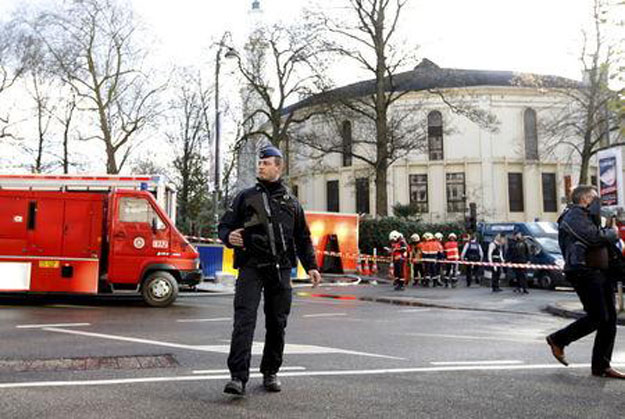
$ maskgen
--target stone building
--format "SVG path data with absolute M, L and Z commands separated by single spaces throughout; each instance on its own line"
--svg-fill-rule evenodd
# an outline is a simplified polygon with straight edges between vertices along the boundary
M 476 204 L 479 220 L 494 221 L 554 221 L 563 207 L 566 195 L 578 177 L 579 170 L 569 146 L 561 145 L 547 148 L 541 136 L 541 120 L 545 120 L 564 105 L 558 89 L 576 88 L 580 82 L 559 77 L 496 71 L 444 69 L 425 59 L 415 69 L 395 76 L 396 89 L 405 93 L 392 107 L 420 114 L 425 146 L 414 150 L 392 164 L 388 173 L 388 199 L 389 211 L 395 203 L 405 204 L 412 203 L 419 208 L 423 221 L 438 222 L 462 219 L 471 202 Z M 306 158 L 306 147 L 300 146 L 301 157 L 293 163 L 290 175 L 291 184 L 307 210 L 375 214 L 375 189 L 373 173 L 368 165 L 340 153 L 329 154 L 319 161 Z M 485 111 L 496 118 L 498 124 L 488 127 L 477 124 L 451 108 L 446 100 Z M 374 80 L 337 88 L 331 93 L 335 97 L 359 98 L 369 95 L 375 90 Z M 346 118 L 337 133 L 345 147 L 350 147 L 355 137 L 374 133 L 359 129 L 360 120 Z M 323 130 L 330 124 L 322 118 L 312 118 L 299 129 L 308 134 Z M 317 97 L 295 104 L 292 108 L 302 112 L 323 102 L 324 98 Z M 434 94 L 433 89 L 444 94 Z

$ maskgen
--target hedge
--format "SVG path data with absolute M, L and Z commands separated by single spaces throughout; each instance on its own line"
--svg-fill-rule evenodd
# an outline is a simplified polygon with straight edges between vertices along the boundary
M 390 232 L 394 230 L 401 232 L 408 242 L 411 235 L 416 233 L 421 236 L 426 232 L 434 233 L 438 232 L 442 233 L 446 238 L 449 233 L 455 233 L 459 236 L 465 232 L 464 224 L 460 222 L 436 223 L 428 223 L 396 217 L 382 217 L 384 218 L 361 219 L 359 225 L 359 248 L 362 253 L 372 254 L 374 248 L 378 248 L 378 254 L 383 254 L 383 248 L 389 245 L 388 237 Z

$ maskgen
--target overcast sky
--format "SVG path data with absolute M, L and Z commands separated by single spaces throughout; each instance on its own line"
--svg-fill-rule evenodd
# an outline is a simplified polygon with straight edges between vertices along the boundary
M 578 62 L 580 30 L 589 17 L 591 0 L 525 0 L 521 2 L 509 0 L 409 0 L 409 6 L 404 15 L 403 36 L 420 45 L 419 56 L 428 58 L 444 67 L 523 71 L 554 74 L 575 78 L 581 77 Z M 182 0 L 170 1 L 132 0 L 137 11 L 162 39 L 162 53 L 178 60 L 197 62 L 209 39 L 216 39 L 228 29 L 239 37 L 243 37 L 249 22 L 247 11 L 253 0 Z M 346 13 L 339 6 L 340 0 L 260 0 L 267 20 L 282 18 L 293 22 L 302 16 L 302 8 L 321 4 L 331 14 Z
M 510 0 L 409 0 L 403 18 L 401 36 L 420 46 L 419 57 L 426 57 L 444 67 L 523 71 L 560 75 L 572 78 L 580 78 L 578 59 L 581 29 L 589 20 L 592 0 L 525 0 L 521 2 Z M 244 38 L 250 25 L 249 12 L 253 0 L 179 0 L 173 1 L 129 0 L 136 12 L 158 39 L 153 48 L 153 55 L 171 62 L 202 65 L 209 62 L 208 47 L 228 29 L 239 41 Z M 346 0 L 259 0 L 266 21 L 282 19 L 292 22 L 301 18 L 304 8 L 324 8 L 331 16 L 346 12 L 341 6 Z M 0 14 L 8 12 L 24 0 L 0 0 Z M 29 3 L 46 2 L 51 0 L 30 0 Z

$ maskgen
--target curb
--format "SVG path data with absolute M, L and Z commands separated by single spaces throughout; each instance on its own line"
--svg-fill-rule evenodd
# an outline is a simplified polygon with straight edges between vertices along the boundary
M 578 319 L 584 316 L 585 312 L 578 310 L 570 310 L 560 307 L 557 302 L 553 304 L 549 304 L 544 310 L 544 311 L 553 315 L 565 318 Z M 617 325 L 625 325 L 625 316 L 621 315 L 617 315 Z

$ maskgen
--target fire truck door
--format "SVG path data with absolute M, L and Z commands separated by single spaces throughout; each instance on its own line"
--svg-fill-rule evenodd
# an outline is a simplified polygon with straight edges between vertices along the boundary
M 87 200 L 68 200 L 65 204 L 65 216 L 63 246 L 63 255 L 69 257 L 90 258 L 99 257 L 99 249 L 101 241 L 102 217 L 102 202 Z
M 28 214 L 27 227 L 29 231 L 30 241 L 30 255 L 35 256 L 55 256 L 57 257 L 61 255 L 63 225 L 64 207 L 64 201 L 60 199 L 43 198 L 39 198 L 35 200 L 30 200 L 28 204 Z
M 140 276 L 144 266 L 151 261 L 157 261 L 170 253 L 170 228 L 161 218 L 153 207 L 151 202 L 142 197 L 128 196 L 120 196 L 117 201 L 117 209 L 114 213 L 114 219 L 111 239 L 111 250 L 109 264 L 109 280 L 114 283 L 137 283 L 141 280 Z

